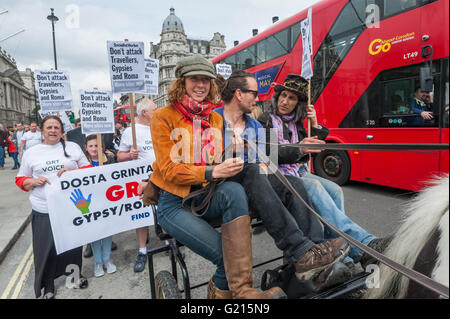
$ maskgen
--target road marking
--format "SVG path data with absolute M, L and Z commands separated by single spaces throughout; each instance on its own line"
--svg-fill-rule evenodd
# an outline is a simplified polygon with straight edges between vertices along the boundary
M 18 296 L 26 279 L 27 279 L 31 269 L 34 259 L 34 255 L 32 254 L 29 259 L 24 271 L 22 274 L 22 275 L 16 286 L 16 288 L 11 298 L 12 299 L 17 299 Z
M 4 292 L 0 298 L 1 299 L 7 299 L 8 296 L 21 272 L 25 264 L 29 258 L 32 253 L 32 245 L 31 243 L 28 249 L 20 263 L 9 283 L 7 287 Z

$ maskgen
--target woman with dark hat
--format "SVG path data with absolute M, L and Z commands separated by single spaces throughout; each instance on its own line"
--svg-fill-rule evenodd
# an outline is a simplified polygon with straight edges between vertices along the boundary
M 275 93 L 272 99 L 270 110 L 259 117 L 259 121 L 268 132 L 272 129 L 276 129 L 279 146 L 278 151 L 279 170 L 286 175 L 301 178 L 313 205 L 319 214 L 341 230 L 362 243 L 379 250 L 380 240 L 352 221 L 344 212 L 344 202 L 342 189 L 337 184 L 313 174 L 308 171 L 308 161 L 310 153 L 319 153 L 321 150 L 308 149 L 306 144 L 324 144 L 330 130 L 318 124 L 316 113 L 313 105 L 307 105 L 307 94 L 308 84 L 306 80 L 299 75 L 289 74 L 282 85 L 277 83 L 274 87 Z M 363 257 L 363 252 L 351 244 L 349 255 L 356 263 Z M 303 124 L 305 119 L 311 119 L 311 133 L 313 137 L 309 138 Z M 326 228 L 325 233 L 326 239 L 335 238 L 339 235 Z M 283 147 L 283 144 L 297 144 L 305 144 L 305 148 Z M 346 258 L 345 263 L 351 262 L 351 259 Z
M 243 169 L 243 162 L 238 159 L 230 159 L 220 164 L 222 153 L 222 118 L 211 110 L 219 101 L 218 89 L 214 81 L 216 76 L 213 64 L 198 54 L 178 61 L 176 69 L 177 78 L 169 92 L 169 105 L 155 112 L 151 122 L 151 130 L 156 160 L 153 165 L 154 170 L 150 181 L 160 189 L 157 215 L 159 223 L 165 231 L 196 253 L 218 266 L 208 286 L 208 298 L 238 299 L 243 298 L 286 298 L 285 294 L 278 286 L 262 293 L 252 287 L 252 262 L 250 218 L 248 212 L 248 204 L 244 189 L 237 183 L 227 181 L 217 186 L 211 196 L 208 208 L 196 215 L 182 206 L 183 199 L 193 191 L 214 180 L 234 176 Z M 222 224 L 221 234 L 207 222 L 219 219 Z
M 23 190 L 30 193 L 30 200 L 32 208 L 32 234 L 35 275 L 34 289 L 37 298 L 41 297 L 41 291 L 44 287 L 44 299 L 54 299 L 55 293 L 54 279 L 66 273 L 67 265 L 77 265 L 80 273 L 82 265 L 82 246 L 59 255 L 56 252 L 48 211 L 47 201 L 44 188 L 45 184 L 50 183 L 49 178 L 56 175 L 60 176 L 65 172 L 90 165 L 79 145 L 71 142 L 66 142 L 63 138 L 64 131 L 62 122 L 57 116 L 47 116 L 42 122 L 41 129 L 44 139 L 42 143 L 30 149 L 24 154 L 18 175 L 17 173 L 16 182 L 17 186 Z M 86 278 L 82 277 L 75 284 L 75 288 L 88 288 L 88 282 Z

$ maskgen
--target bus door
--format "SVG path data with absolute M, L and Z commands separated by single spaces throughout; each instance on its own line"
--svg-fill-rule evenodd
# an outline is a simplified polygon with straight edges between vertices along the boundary
M 378 110 L 371 110 L 371 116 L 375 127 L 368 129 L 366 138 L 368 143 L 421 144 L 436 144 L 440 142 L 440 131 L 439 127 L 440 119 L 439 107 L 440 103 L 440 63 L 434 63 L 433 71 L 434 79 L 434 92 L 430 92 L 433 99 L 434 118 L 430 120 L 424 119 L 420 114 L 414 113 L 415 93 L 415 88 L 420 85 L 419 75 L 421 64 L 386 71 L 378 78 L 379 82 L 377 86 L 380 94 L 380 102 L 373 105 L 378 105 Z M 438 151 L 409 151 L 405 152 L 389 151 L 369 151 L 365 157 L 362 169 L 363 180 L 377 184 L 406 189 L 419 190 L 424 186 L 424 182 L 439 173 L 440 157 Z

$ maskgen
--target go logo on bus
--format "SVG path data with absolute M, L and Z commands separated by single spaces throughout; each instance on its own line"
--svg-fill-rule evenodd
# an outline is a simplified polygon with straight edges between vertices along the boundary
M 381 51 L 385 52 L 385 53 L 389 51 L 390 50 L 392 46 L 391 43 L 383 41 L 382 39 L 376 39 L 370 44 L 369 49 L 369 53 L 372 55 L 376 55 L 381 53 Z

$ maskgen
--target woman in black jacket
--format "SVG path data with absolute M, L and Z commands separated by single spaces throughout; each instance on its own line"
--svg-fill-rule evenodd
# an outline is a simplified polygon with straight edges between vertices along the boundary
M 330 131 L 326 128 L 318 124 L 315 110 L 313 105 L 307 105 L 307 81 L 300 76 L 291 74 L 287 76 L 285 82 L 274 86 L 275 93 L 272 100 L 270 110 L 259 117 L 259 121 L 267 131 L 266 141 L 270 141 L 270 133 L 274 132 L 278 141 L 278 163 L 280 171 L 286 175 L 301 178 L 315 210 L 323 217 L 341 230 L 362 243 L 378 250 L 382 250 L 385 243 L 369 233 L 346 216 L 344 209 L 344 202 L 342 189 L 335 183 L 310 173 L 308 169 L 309 154 L 321 152 L 320 150 L 308 149 L 306 144 L 323 144 Z M 367 256 L 362 260 L 363 252 L 352 245 L 349 254 L 354 262 L 366 262 Z M 311 119 L 311 132 L 313 137 L 309 138 L 303 124 L 306 118 Z M 338 235 L 326 227 L 325 232 L 325 239 L 336 238 Z M 297 148 L 282 146 L 286 144 L 298 144 L 305 144 L 306 148 Z M 351 259 L 347 258 L 344 262 L 351 263 Z M 266 150 L 269 154 L 269 145 Z

